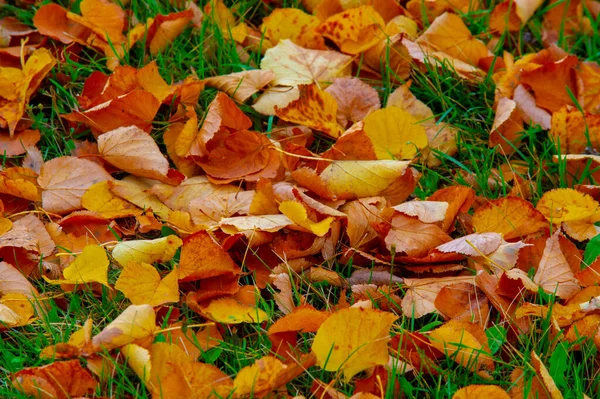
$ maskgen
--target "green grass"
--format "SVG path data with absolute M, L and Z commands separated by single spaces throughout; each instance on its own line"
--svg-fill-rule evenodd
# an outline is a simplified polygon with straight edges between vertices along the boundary
M 534 203 L 549 189 L 566 186 L 565 167 L 551 160 L 556 150 L 543 130 L 530 126 L 523 134 L 522 144 L 508 157 L 487 146 L 489 132 L 494 120 L 494 84 L 490 75 L 478 83 L 461 80 L 450 68 L 427 65 L 424 71 L 415 70 L 411 76 L 413 93 L 433 110 L 437 118 L 458 128 L 458 153 L 454 156 L 441 155 L 442 165 L 434 168 L 416 165 L 423 175 L 415 192 L 416 197 L 425 198 L 441 187 L 458 184 L 470 185 L 457 171 L 474 175 L 477 194 L 491 199 L 507 195 L 510 185 L 501 181 L 493 187 L 488 184 L 489 174 L 506 162 L 521 162 L 528 166 Z M 582 398 L 581 391 L 593 397 L 600 390 L 599 365 L 596 347 L 582 338 L 582 351 L 572 351 L 572 346 L 550 335 L 550 320 L 537 320 L 531 332 L 525 336 L 504 338 L 505 328 L 498 319 L 498 327 L 489 333 L 498 345 L 494 353 L 496 368 L 487 380 L 448 359 L 436 365 L 437 375 L 399 373 L 391 378 L 385 390 L 385 398 L 396 398 L 394 388 L 397 383 L 406 398 L 450 398 L 457 389 L 472 384 L 494 383 L 507 390 L 511 387 L 510 374 L 515 367 L 522 367 L 528 380 L 533 374 L 529 354 L 532 350 L 539 354 L 566 398 Z M 12 388 L 9 376 L 21 369 L 49 364 L 53 359 L 39 359 L 41 348 L 64 341 L 90 317 L 94 320 L 95 335 L 129 304 L 120 292 L 104 290 L 99 297 L 84 288 L 68 294 L 42 280 L 35 280 L 36 288 L 54 298 L 48 301 L 49 311 L 46 318 L 37 320 L 30 325 L 0 333 L 0 398 L 28 398 Z M 94 70 L 108 73 L 102 56 L 90 50 L 83 50 L 77 61 L 69 60 L 56 66 L 43 86 L 30 102 L 27 115 L 43 135 L 39 145 L 45 160 L 69 154 L 76 140 L 94 138 L 89 131 L 75 132 L 59 117 L 75 108 L 85 80 Z M 252 69 L 260 64 L 261 54 L 251 53 L 248 63 L 241 60 L 234 45 L 207 22 L 200 30 L 187 29 L 156 57 L 149 57 L 144 50 L 144 42 L 137 43 L 123 59 L 122 64 L 140 67 L 155 58 L 164 79 L 171 84 L 193 74 L 201 78 Z M 271 351 L 266 334 L 267 325 L 247 325 L 227 327 L 222 345 L 202 354 L 200 360 L 215 365 L 231 376 Z M 110 353 L 100 353 L 115 369 L 99 386 L 96 396 L 150 398 L 150 394 L 130 368 Z M 516 56 L 540 50 L 542 18 L 547 8 L 542 7 L 517 35 L 505 35 L 493 52 L 501 56 L 505 49 Z M 310 283 L 301 276 L 293 276 L 299 280 L 297 296 L 304 295 L 317 309 L 329 308 L 339 301 L 343 289 L 324 283 Z M 593 22 L 594 35 L 580 35 L 564 44 L 568 51 L 588 60 L 600 60 L 600 37 L 597 24 Z M 130 8 L 137 19 L 142 21 L 159 13 L 165 14 L 178 10 L 165 0 L 131 0 Z M 314 367 L 288 385 L 289 393 L 310 396 L 309 389 L 315 379 L 327 382 L 337 378 L 336 374 Z M 415 319 L 403 314 L 392 330 L 395 335 L 406 331 L 429 331 L 444 320 L 436 315 Z M 238 15 L 257 25 L 274 8 L 258 0 L 247 0 L 236 4 Z M 489 40 L 487 25 L 491 7 L 499 1 L 486 1 L 489 8 L 463 15 L 473 35 Z M 2 15 L 13 15 L 31 25 L 35 7 L 3 6 Z M 271 322 L 282 316 L 271 300 L 273 291 L 270 287 L 262 292 L 264 300 L 257 305 L 267 312 Z M 242 106 L 243 111 L 253 120 L 255 130 L 266 131 L 270 119 L 257 113 L 250 106 Z M 386 79 L 376 86 L 384 100 L 398 84 L 385 72 Z M 195 109 L 201 116 L 217 92 L 206 88 Z M 182 304 L 180 319 L 189 324 L 202 323 L 204 319 Z M 163 133 L 171 110 L 164 106 L 157 117 L 155 134 Z M 353 386 L 338 379 L 334 387 L 349 396 L 353 393 Z M 352 273 L 351 265 L 335 263 L 332 269 L 347 277 Z M 309 350 L 313 334 L 302 334 L 298 344 L 305 351 Z M 318 137 L 313 149 L 321 152 L 331 145 L 331 141 Z M 282 6 L 297 7 L 299 1 L 284 1 Z M 244 283 L 253 284 L 253 277 L 247 276 Z M 115 283 L 116 274 L 111 272 L 110 282 Z M 70 1 L 59 2 L 66 7 Z M 76 1 L 72 9 L 79 9 Z

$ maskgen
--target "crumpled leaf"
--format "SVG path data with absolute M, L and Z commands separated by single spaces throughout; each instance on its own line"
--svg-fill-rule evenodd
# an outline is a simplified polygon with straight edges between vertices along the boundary
M 346 380 L 351 379 L 355 374 L 372 366 L 386 364 L 389 358 L 387 347 L 389 339 L 389 331 L 397 316 L 390 313 L 371 309 L 353 308 L 339 310 L 330 316 L 321 326 L 318 330 L 311 348 L 317 357 L 317 365 L 327 371 L 342 371 Z

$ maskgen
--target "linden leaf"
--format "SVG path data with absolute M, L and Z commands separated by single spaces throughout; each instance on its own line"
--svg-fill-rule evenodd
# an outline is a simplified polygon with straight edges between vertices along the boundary
M 428 141 L 425 129 L 420 125 L 416 119 L 407 112 L 397 107 L 391 107 L 372 112 L 364 119 L 364 131 L 372 141 L 374 146 L 376 155 L 378 159 L 410 159 L 414 158 L 418 151 L 427 147 Z
M 243 103 L 250 97 L 262 89 L 275 79 L 275 74 L 269 70 L 250 70 L 224 75 L 220 75 L 202 80 L 207 86 L 216 88 L 224 92 L 238 102 Z
M 94 353 L 103 349 L 108 350 L 120 347 L 137 340 L 152 336 L 156 328 L 156 315 L 151 305 L 143 304 L 145 305 L 130 305 L 97 335 L 93 337 L 90 345 L 84 349 L 84 354 L 89 354 Z
M 12 377 L 12 385 L 19 391 L 25 394 L 37 397 L 63 399 L 93 395 L 98 385 L 97 381 L 93 377 L 89 370 L 81 366 L 79 359 L 60 362 L 55 362 L 45 366 L 29 368 L 24 369 L 16 373 Z
M 451 241 L 451 237 L 446 234 L 441 228 L 434 224 L 421 222 L 417 218 L 411 217 L 401 214 L 396 214 L 391 221 L 391 228 L 385 238 L 385 244 L 387 249 L 398 253 L 404 253 L 410 256 L 420 257 L 425 255 L 432 249 L 439 246 L 444 243 Z
M 494 363 L 488 344 L 488 338 L 480 325 L 463 321 L 451 320 L 445 324 L 431 332 L 429 337 L 433 346 L 446 354 L 450 358 L 464 367 L 474 371 L 482 370 L 482 368 L 493 369 Z
M 378 93 L 373 87 L 355 77 L 347 77 L 343 78 L 336 78 L 333 83 L 325 91 L 333 96 L 337 103 L 337 120 L 341 127 L 346 127 L 350 121 L 353 123 L 363 120 L 370 112 L 380 109 L 381 105 Z
M 84 284 L 97 282 L 109 287 L 108 280 L 108 270 L 109 262 L 105 249 L 97 245 L 88 245 L 83 250 L 69 266 L 63 270 L 64 280 L 51 280 L 47 279 L 48 282 L 55 284 Z
M 559 242 L 560 230 L 557 230 L 551 237 L 547 239 L 542 256 L 535 275 L 533 281 L 541 287 L 546 293 L 552 293 L 561 298 L 568 298 L 572 296 L 580 290 L 579 282 L 575 277 L 573 272 L 562 251 Z
M 94 184 L 101 181 L 112 180 L 112 177 L 98 164 L 88 160 L 72 157 L 65 156 L 50 160 L 42 165 L 40 175 L 37 180 L 39 186 L 43 189 L 42 196 L 42 206 L 46 211 L 62 214 L 77 210 L 82 208 L 81 200 L 86 190 Z
M 557 223 L 583 220 L 593 215 L 597 214 L 600 204 L 589 195 L 573 189 L 565 188 L 563 189 L 557 189 L 546 192 L 539 201 L 536 208 L 552 223 Z
M 108 182 L 109 191 L 121 198 L 125 199 L 143 209 L 150 209 L 164 220 L 168 220 L 172 210 L 160 201 L 153 194 L 148 192 L 150 187 L 148 182 L 133 176 L 128 176 L 121 180 L 112 180 Z
M 281 41 L 274 47 L 266 51 L 261 63 L 261 70 L 272 70 L 275 74 L 275 79 L 272 83 L 275 85 L 294 86 L 304 84 L 332 82 L 334 78 L 348 75 L 352 57 L 329 50 L 312 50 L 301 47 L 286 39 Z
M 113 248 L 112 253 L 113 258 L 124 267 L 131 262 L 145 263 L 166 262 L 172 259 L 176 252 L 183 242 L 180 238 L 174 235 L 168 236 L 152 240 L 135 240 L 120 242 Z
M 167 160 L 152 137 L 137 126 L 128 126 L 126 127 L 121 127 L 103 134 L 98 137 L 98 151 L 101 157 L 114 166 L 122 170 L 137 176 L 163 181 L 168 180 L 167 175 L 169 168 L 169 164 Z
M 336 101 L 332 95 L 325 91 L 320 90 L 316 85 L 303 85 L 299 87 L 300 91 L 300 97 L 283 108 L 275 107 L 276 115 L 282 119 L 291 122 L 300 124 L 323 132 L 330 136 L 335 138 L 339 137 L 342 132 L 342 128 L 337 122 L 337 105 Z
M 334 42 L 340 49 L 343 53 L 352 54 L 354 55 L 363 52 L 376 44 L 381 40 L 380 36 L 383 36 L 381 31 L 386 24 L 380 14 L 371 6 L 359 6 L 361 7 L 351 8 L 328 18 L 318 27 L 316 31 Z
M 525 236 L 535 233 L 548 226 L 548 224 L 543 214 L 534 208 L 531 203 L 519 197 L 509 196 L 491 201 L 477 209 L 473 215 L 473 226 L 476 232 L 496 232 L 502 234 L 504 239 L 508 240 Z
M 261 309 L 243 304 L 232 297 L 226 297 L 220 299 L 212 300 L 207 306 L 200 306 L 200 310 L 205 317 L 216 322 L 227 324 L 254 323 L 260 323 L 268 319 L 268 314 Z
M 86 209 L 97 213 L 108 219 L 118 218 L 138 215 L 142 213 L 142 210 L 129 202 L 122 199 L 114 195 L 109 189 L 107 181 L 101 181 L 93 185 L 86 190 L 81 199 L 82 206 Z
M 279 210 L 292 221 L 296 224 L 310 231 L 314 234 L 320 237 L 325 235 L 329 231 L 334 218 L 332 217 L 328 217 L 318 222 L 313 221 L 309 218 L 305 207 L 297 201 L 282 201 L 279 207 Z
M 135 305 L 148 304 L 154 307 L 171 302 L 178 302 L 179 296 L 177 278 L 177 272 L 175 269 L 162 279 L 155 267 L 147 263 L 137 262 L 129 262 L 124 267 L 114 287 L 120 291 Z
M 231 257 L 220 245 L 218 245 L 206 231 L 200 231 L 187 237 L 183 242 L 178 271 L 178 277 L 180 281 L 190 281 L 204 279 L 224 275 L 236 275 L 240 273 L 240 270 Z
M 324 321 L 317 332 L 311 348 L 317 358 L 317 365 L 327 371 L 342 371 L 347 382 L 359 372 L 374 366 L 387 364 L 389 358 L 388 349 L 389 333 L 391 326 L 399 318 L 391 313 L 371 309 L 353 308 L 338 310 Z
M 264 18 L 260 27 L 260 32 L 264 32 L 264 37 L 273 45 L 277 45 L 280 41 L 288 39 L 297 45 L 306 48 L 324 50 L 326 49 L 323 37 L 314 30 L 320 25 L 320 20 L 315 16 L 306 13 L 299 9 L 293 8 L 276 8 L 270 15 Z

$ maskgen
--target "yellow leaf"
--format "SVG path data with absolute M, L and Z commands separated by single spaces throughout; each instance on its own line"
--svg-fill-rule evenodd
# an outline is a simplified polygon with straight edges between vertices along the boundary
M 325 235 L 329 231 L 331 224 L 335 219 L 332 217 L 328 217 L 319 222 L 315 222 L 309 219 L 307 212 L 303 205 L 295 201 L 284 201 L 279 205 L 279 210 L 286 216 L 296 224 L 303 227 L 320 237 Z
M 168 219 L 171 209 L 158 200 L 155 196 L 147 192 L 149 185 L 145 183 L 142 179 L 131 176 L 129 176 L 121 180 L 108 182 L 108 187 L 112 193 L 136 205 L 141 208 L 146 209 L 150 208 L 164 220 Z
M 334 42 L 340 48 L 342 52 L 354 55 L 363 52 L 376 44 L 385 37 L 383 30 L 385 23 L 382 17 L 375 10 L 372 6 L 360 6 L 336 14 L 327 19 L 317 28 L 317 32 Z
M 427 147 L 428 141 L 425 130 L 411 114 L 397 107 L 390 107 L 379 110 L 373 112 L 366 117 L 364 121 L 364 131 L 372 141 L 378 159 L 410 159 L 414 158 L 418 151 Z
M 204 316 L 211 320 L 222 323 L 228 324 L 251 323 L 259 323 L 268 319 L 267 313 L 260 309 L 243 304 L 231 297 L 227 297 L 211 301 L 207 306 L 199 306 Z
M 114 195 L 109 189 L 107 181 L 101 181 L 91 186 L 83 195 L 81 201 L 83 207 L 88 210 L 98 213 L 107 219 L 111 219 L 139 215 L 142 211 L 134 205 Z
M 63 270 L 64 280 L 53 280 L 45 279 L 52 284 L 85 284 L 95 282 L 102 284 L 110 288 L 107 277 L 109 261 L 104 248 L 97 245 L 88 245 L 83 250 L 69 266 Z
M 240 370 L 233 382 L 236 398 L 253 397 L 261 397 L 267 394 L 277 387 L 279 380 L 279 376 L 286 367 L 280 360 L 273 356 L 265 356 L 250 366 L 245 367 Z
M 360 198 L 382 195 L 397 181 L 401 178 L 410 164 L 408 161 L 384 160 L 374 161 L 334 161 L 318 175 L 314 170 L 307 168 L 301 168 L 291 173 L 299 185 L 308 188 L 323 198 L 332 200 Z
M 135 344 L 127 344 L 121 348 L 121 352 L 125 357 L 128 364 L 131 368 L 145 384 L 150 380 L 151 373 L 150 352 L 146 349 Z
M 156 329 L 156 315 L 152 306 L 147 304 L 143 305 L 130 305 L 117 317 L 110 323 L 97 335 L 92 338 L 91 346 L 86 347 L 83 354 L 91 354 L 103 349 L 108 350 L 120 347 L 139 339 L 150 337 Z
M 582 220 L 598 213 L 598 209 L 600 208 L 600 204 L 589 195 L 573 189 L 564 188 L 549 191 L 544 194 L 538 203 L 536 208 L 550 221 L 554 223 Z
M 136 240 L 121 242 L 114 247 L 112 253 L 113 258 L 124 267 L 130 262 L 141 262 L 146 263 L 165 262 L 171 260 L 177 250 L 183 243 L 181 239 L 173 234 L 168 236 L 152 240 Z
M 484 366 L 489 369 L 493 369 L 493 362 L 488 345 L 486 334 L 479 325 L 457 320 L 450 320 L 449 322 L 434 330 L 429 335 L 432 345 L 457 363 L 473 371 L 478 371 Z
M 315 32 L 315 28 L 319 26 L 320 21 L 317 17 L 307 14 L 301 10 L 294 8 L 280 8 L 274 10 L 270 15 L 264 18 L 260 30 L 264 35 L 265 39 L 274 45 L 278 44 L 281 40 L 288 39 L 296 44 L 305 48 L 322 50 L 326 49 L 323 37 Z
M 31 303 L 31 299 L 21 293 L 10 293 L 2 296 L 0 300 L 0 331 L 5 327 L 16 327 L 26 325 L 30 323 L 34 314 L 34 309 Z
M 512 397 L 499 387 L 494 385 L 470 385 L 460 389 L 456 392 L 452 398 L 453 399 L 509 399 Z
M 162 280 L 156 268 L 147 263 L 137 262 L 129 262 L 123 269 L 114 287 L 123 293 L 134 305 L 147 304 L 155 307 L 170 302 L 177 302 L 179 299 L 179 295 L 177 279 L 177 271 L 173 270 L 166 276 Z
M 391 313 L 371 309 L 349 308 L 340 310 L 329 317 L 318 330 L 312 345 L 312 350 L 317 358 L 317 364 L 326 371 L 343 371 L 346 381 L 359 372 L 374 366 L 387 364 L 389 358 L 388 349 L 389 331 L 397 316 Z
M 283 108 L 275 108 L 276 115 L 286 121 L 300 124 L 323 132 L 330 136 L 335 138 L 339 137 L 342 132 L 342 128 L 337 122 L 337 103 L 334 97 L 326 91 L 321 90 L 315 85 L 299 86 L 300 93 L 300 97 Z

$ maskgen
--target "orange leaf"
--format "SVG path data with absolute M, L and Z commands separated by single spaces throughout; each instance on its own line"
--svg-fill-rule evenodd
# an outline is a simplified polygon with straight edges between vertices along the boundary
M 580 286 L 571 269 L 561 249 L 559 242 L 560 230 L 557 230 L 551 237 L 546 240 L 545 248 L 536 273 L 533 280 L 537 284 L 547 293 L 555 293 L 556 296 L 563 298 L 568 298 L 572 296 L 580 290 Z
M 65 44 L 69 44 L 73 42 L 83 42 L 89 36 L 91 32 L 87 27 L 67 18 L 67 10 L 56 4 L 50 3 L 42 6 L 38 9 L 33 19 L 33 23 L 41 35 L 48 36 Z
M 315 30 L 320 23 L 320 21 L 317 17 L 307 14 L 301 10 L 293 8 L 277 8 L 268 16 L 264 18 L 260 27 L 260 31 L 264 32 L 264 36 L 272 45 L 276 45 L 282 40 L 288 39 L 300 46 L 309 49 L 325 50 L 326 49 L 323 37 L 318 34 Z
M 25 369 L 15 373 L 12 379 L 13 386 L 24 394 L 47 398 L 66 399 L 73 397 L 79 397 L 93 394 L 98 384 L 89 371 L 82 367 L 78 359 L 62 362 L 55 362 L 45 366 Z
M 507 197 L 491 201 L 476 210 L 473 216 L 473 226 L 476 232 L 496 232 L 502 234 L 505 240 L 509 240 L 515 238 L 523 237 L 535 233 L 548 226 L 548 222 L 542 213 L 535 209 L 531 203 L 519 197 L 507 196 Z
M 354 55 L 363 52 L 377 43 L 380 39 L 381 31 L 385 24 L 384 20 L 375 10 L 372 6 L 359 6 L 334 15 L 330 17 L 319 26 L 316 31 L 332 41 L 339 47 L 342 52 Z
M 1 134 L 0 137 L 0 152 L 6 156 L 10 157 L 25 154 L 29 148 L 34 147 L 36 143 L 40 140 L 40 133 L 38 130 L 34 130 L 26 129 L 28 130 L 17 131 L 12 137 Z
M 600 146 L 600 115 L 586 113 L 582 114 L 580 111 L 573 107 L 564 106 L 553 112 L 551 121 L 550 134 L 554 139 L 562 154 L 577 153 L 583 153 L 589 145 L 594 148 Z
M 435 224 L 421 222 L 417 218 L 411 217 L 401 214 L 396 214 L 391 221 L 391 228 L 385 238 L 385 243 L 388 250 L 398 253 L 404 253 L 410 256 L 414 256 L 418 257 L 427 255 L 428 251 L 446 242 L 451 241 L 451 237 L 449 236 Z
M 216 88 L 224 92 L 236 101 L 241 103 L 246 101 L 250 97 L 268 85 L 275 77 L 274 73 L 269 70 L 251 70 L 212 77 L 202 80 L 207 86 Z
M 240 269 L 233 261 L 227 252 L 221 246 L 214 242 L 210 235 L 206 231 L 201 231 L 187 237 L 183 243 L 178 271 L 179 275 L 179 281 L 190 281 L 203 279 L 216 276 L 232 274 L 236 275 L 240 273 Z
M 116 45 L 125 41 L 125 37 L 122 32 L 125 26 L 125 11 L 119 6 L 107 0 L 83 0 L 80 5 L 81 16 L 70 12 L 67 13 L 67 18 L 89 28 L 106 42 L 110 42 Z
M 8 194 L 17 197 L 26 199 L 32 201 L 41 201 L 41 191 L 37 184 L 37 173 L 27 168 L 14 167 L 16 168 L 5 168 L 0 173 L 0 193 Z
M 321 90 L 315 85 L 302 85 L 300 88 L 300 97 L 283 108 L 275 107 L 276 115 L 282 119 L 291 122 L 300 124 L 323 132 L 332 137 L 336 138 L 340 136 L 342 130 L 336 120 L 337 110 L 337 104 L 335 98 L 330 94 Z
M 534 92 L 537 105 L 553 112 L 557 111 L 565 105 L 574 105 L 569 92 L 576 93 L 576 85 L 574 71 L 574 67 L 578 64 L 578 60 L 576 56 L 567 56 L 560 60 L 547 63 L 535 69 L 521 72 L 521 82 L 529 86 Z
M 178 36 L 179 36 L 194 16 L 194 12 L 190 9 L 166 15 L 159 14 L 155 17 L 146 34 L 146 46 L 150 49 L 150 53 L 154 56 L 160 52 Z
M 70 212 L 82 208 L 81 199 L 87 189 L 97 182 L 113 179 L 102 167 L 95 163 L 88 160 L 65 156 L 65 157 L 56 158 L 43 164 L 38 181 L 39 186 L 43 189 L 42 196 L 42 205 L 46 211 L 62 214 Z
M 163 181 L 169 181 L 167 175 L 169 171 L 169 164 L 152 137 L 138 127 L 134 126 L 129 126 L 125 127 L 121 127 L 103 134 L 98 137 L 98 150 L 103 159 L 122 170 L 138 176 Z
M 281 157 L 279 152 L 275 150 L 272 142 L 263 134 L 246 130 L 240 130 L 225 137 L 220 146 L 210 150 L 206 159 L 198 162 L 215 183 L 226 184 L 236 180 L 256 181 L 262 178 L 275 178 L 280 170 Z
M 90 127 L 95 135 L 98 135 L 118 128 L 124 126 L 134 125 L 145 131 L 150 131 L 152 127 L 152 122 L 160 105 L 159 102 L 153 94 L 142 90 L 135 90 L 128 93 L 109 100 L 85 111 L 77 111 L 61 116 L 70 121 L 83 123 Z
M 467 399 L 478 398 L 485 399 L 483 398 L 492 399 L 509 399 L 512 397 L 499 387 L 492 385 L 470 385 L 460 389 L 453 395 L 452 399 Z

